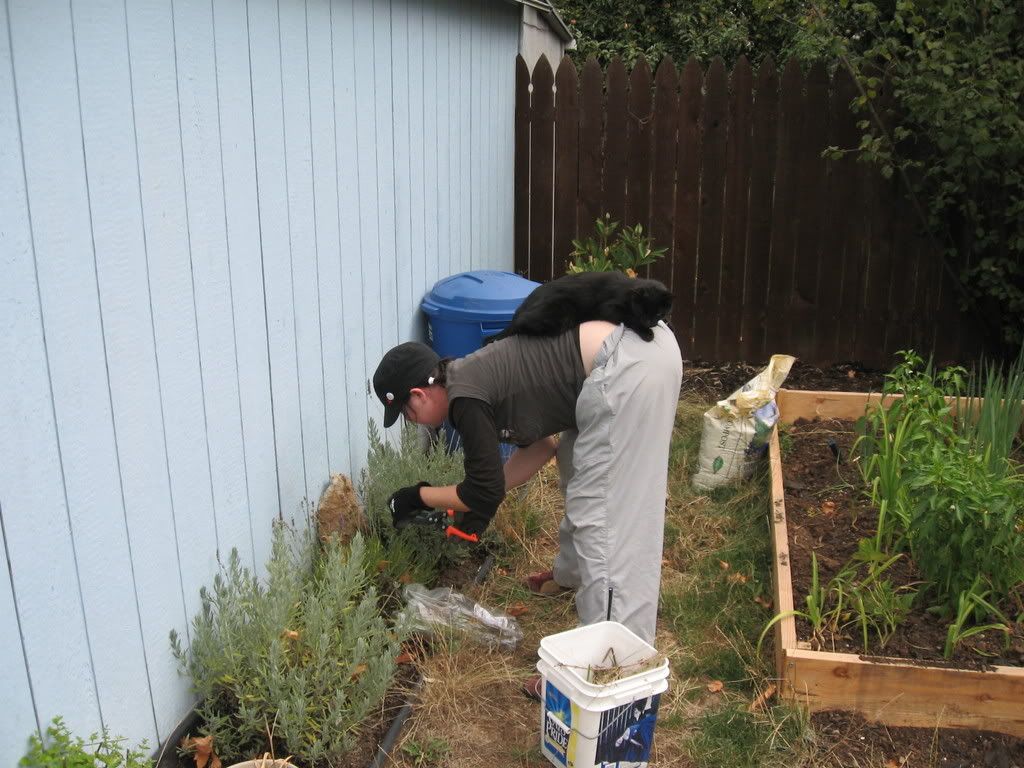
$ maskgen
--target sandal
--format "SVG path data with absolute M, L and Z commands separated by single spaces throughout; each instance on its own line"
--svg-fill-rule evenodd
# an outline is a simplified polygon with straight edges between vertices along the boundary
M 574 591 L 572 588 L 559 585 L 554 579 L 553 571 L 547 571 L 530 575 L 525 579 L 524 584 L 531 593 L 540 596 L 549 597 L 553 597 L 565 594 Z
M 523 682 L 521 686 L 521 691 L 528 697 L 538 702 L 542 701 L 543 680 L 541 675 L 537 674 L 532 676 Z

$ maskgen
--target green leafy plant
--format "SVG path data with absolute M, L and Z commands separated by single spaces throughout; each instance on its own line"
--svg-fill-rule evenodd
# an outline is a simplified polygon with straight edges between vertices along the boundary
M 420 741 L 413 739 L 406 741 L 402 746 L 401 751 L 412 760 L 414 766 L 442 766 L 450 750 L 449 744 L 443 739 L 431 737 L 424 741 Z
M 943 656 L 947 659 L 951 658 L 956 647 L 966 639 L 990 631 L 1002 631 L 1008 641 L 1010 636 L 1009 620 L 997 609 L 986 600 L 990 590 L 980 590 L 981 581 L 979 577 L 972 585 L 971 588 L 958 596 L 958 604 L 955 621 L 948 627 Z M 970 625 L 968 622 L 976 619 L 979 612 L 999 619 L 999 623 L 977 624 Z
M 445 563 L 457 562 L 466 557 L 466 548 L 449 539 L 439 530 L 422 526 L 410 526 L 400 531 L 394 529 L 387 503 L 388 498 L 399 488 L 426 481 L 434 485 L 448 485 L 460 482 L 464 476 L 462 450 L 447 451 L 443 434 L 434 440 L 424 441 L 414 425 L 406 424 L 401 428 L 397 444 L 383 439 L 375 423 L 372 419 L 369 423 L 369 445 L 366 467 L 361 474 L 359 491 L 373 534 L 384 543 L 383 560 L 387 574 L 394 579 L 429 583 Z
M 147 746 L 145 742 L 134 748 L 125 746 L 123 738 L 111 736 L 107 729 L 89 735 L 88 739 L 73 736 L 61 717 L 55 717 L 47 728 L 45 738 L 41 739 L 35 732 L 29 737 L 29 750 L 20 760 L 18 764 L 21 768 L 151 768 L 153 761 L 146 757 Z
M 834 579 L 832 589 L 838 596 L 838 610 L 843 620 L 856 624 L 860 631 L 863 649 L 869 652 L 871 633 L 877 637 L 880 647 L 884 648 L 893 634 L 909 613 L 917 592 L 912 585 L 895 585 L 888 579 L 883 577 L 897 561 L 903 558 L 902 554 L 890 555 L 879 549 L 875 539 L 862 539 L 858 544 L 858 551 L 851 560 Z
M 812 552 L 812 583 L 805 600 L 806 610 L 794 610 L 782 612 L 776 615 L 766 624 L 759 637 L 756 648 L 758 655 L 766 635 L 774 625 L 788 617 L 800 617 L 807 621 L 811 626 L 814 637 L 820 641 L 829 632 L 834 630 L 842 608 L 841 604 L 836 605 L 832 599 L 832 584 L 825 585 L 821 582 L 816 554 Z
M 958 418 L 962 430 L 976 452 L 984 453 L 990 469 L 999 474 L 1005 474 L 1010 468 L 1009 460 L 1014 451 L 1024 420 L 1024 353 L 1006 369 L 995 363 L 989 363 L 970 377 L 968 396 L 958 401 Z
M 346 548 L 333 541 L 320 546 L 311 530 L 295 530 L 279 523 L 275 529 L 265 582 L 241 565 L 237 551 L 232 551 L 225 569 L 215 577 L 212 589 L 201 589 L 202 611 L 193 621 L 190 646 L 186 648 L 178 634 L 171 632 L 172 651 L 201 699 L 197 709 L 219 755 L 226 758 L 244 758 L 265 752 L 300 755 L 309 766 L 334 764 L 355 745 L 362 722 L 381 702 L 393 676 L 403 631 L 390 625 L 379 613 L 378 596 L 370 575 L 377 569 L 360 534 Z
M 617 234 L 618 222 L 612 221 L 606 213 L 605 216 L 595 221 L 596 237 L 591 237 L 584 240 L 573 240 L 573 248 L 567 270 L 568 274 L 583 272 L 621 271 L 632 277 L 636 277 L 640 269 L 653 263 L 666 254 L 666 248 L 652 249 L 650 237 L 644 236 L 642 224 L 624 228 Z

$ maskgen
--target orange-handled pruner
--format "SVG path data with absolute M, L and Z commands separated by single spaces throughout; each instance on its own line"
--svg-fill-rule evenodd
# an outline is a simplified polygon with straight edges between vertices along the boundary
M 469 542 L 476 543 L 480 542 L 478 534 L 469 534 L 456 527 L 456 523 L 461 522 L 462 513 L 458 513 L 458 519 L 456 513 L 452 508 L 446 509 L 447 517 L 453 522 L 445 528 L 446 535 L 450 537 L 456 537 Z

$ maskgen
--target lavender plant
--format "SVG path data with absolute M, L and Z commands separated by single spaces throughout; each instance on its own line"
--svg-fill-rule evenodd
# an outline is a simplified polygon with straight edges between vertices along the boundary
M 265 752 L 294 755 L 308 766 L 334 765 L 355 745 L 362 722 L 382 700 L 394 674 L 403 630 L 389 625 L 378 609 L 378 596 L 371 579 L 376 567 L 361 535 L 357 535 L 347 548 L 333 541 L 321 546 L 310 530 L 297 531 L 282 524 L 275 526 L 272 551 L 264 581 L 241 564 L 237 551 L 233 550 L 223 571 L 215 577 L 212 589 L 201 589 L 202 612 L 194 619 L 189 647 L 172 631 L 172 651 L 200 699 L 197 710 L 221 758 L 246 758 Z

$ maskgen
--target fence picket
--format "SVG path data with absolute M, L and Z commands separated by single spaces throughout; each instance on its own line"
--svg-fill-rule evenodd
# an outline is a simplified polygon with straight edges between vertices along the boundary
M 652 129 L 651 121 L 652 113 L 651 72 L 646 60 L 640 58 L 634 67 L 629 80 L 627 131 L 626 199 L 623 226 L 641 225 L 649 232 L 650 186 L 650 172 Z
M 653 143 L 650 235 L 653 248 L 667 248 L 665 255 L 651 266 L 648 274 L 668 286 L 672 286 L 673 240 L 673 209 L 675 182 L 676 139 L 678 116 L 678 76 L 672 58 L 667 56 L 662 60 L 656 72 L 653 120 Z
M 790 353 L 789 317 L 794 261 L 794 249 L 798 222 L 796 209 L 797 161 L 800 155 L 802 112 L 802 78 L 799 63 L 791 57 L 784 69 L 781 88 L 778 133 L 778 148 L 773 209 L 768 308 L 766 328 L 767 353 Z
M 576 70 L 568 56 L 564 56 L 559 66 L 556 77 L 555 110 L 555 172 L 553 258 L 553 277 L 564 275 L 576 232 L 576 201 L 578 193 L 578 164 L 579 100 Z
M 554 110 L 553 73 L 546 57 L 542 54 L 532 74 L 530 161 L 530 232 L 529 273 L 534 280 L 545 281 L 552 279 L 552 231 Z
M 695 58 L 691 56 L 683 71 L 678 113 L 676 222 L 674 243 L 673 298 L 673 325 L 684 356 L 692 356 L 694 297 L 697 263 L 697 245 L 699 213 L 701 121 L 703 74 Z
M 614 221 L 624 222 L 625 212 L 627 137 L 627 77 L 625 68 L 621 59 L 616 57 L 609 66 L 607 71 L 606 98 L 606 115 L 603 190 L 603 213 L 608 213 Z
M 604 109 L 603 98 L 603 73 L 596 59 L 592 55 L 585 64 L 582 77 L 579 135 L 579 193 L 576 217 L 576 226 L 580 238 L 591 236 L 596 219 L 602 215 L 601 202 L 603 153 L 602 154 Z
M 716 57 L 709 66 L 704 97 L 701 154 L 700 225 L 698 244 L 693 354 L 701 360 L 715 360 L 717 353 L 716 339 L 722 256 L 721 251 L 725 160 L 728 111 L 728 89 L 725 69 L 721 57 Z
M 514 171 L 514 270 L 521 275 L 528 275 L 530 271 L 529 251 L 530 245 L 530 164 L 531 160 L 530 143 L 530 72 L 522 56 L 517 54 L 515 66 L 514 138 L 515 146 Z
M 717 352 L 717 359 L 730 359 L 739 345 L 744 286 L 743 281 L 750 178 L 751 143 L 752 74 L 748 60 L 741 55 L 732 72 L 729 105 L 729 122 L 726 154 L 724 220 L 722 239 L 722 260 Z
M 821 157 L 828 140 L 828 102 L 829 78 L 823 64 L 818 62 L 808 72 L 799 151 L 796 194 L 798 230 L 794 251 L 794 273 L 793 290 L 790 308 L 790 326 L 789 341 L 791 348 L 812 353 L 815 348 L 815 325 L 818 309 L 818 284 L 820 271 L 831 263 L 831 256 L 822 251 L 826 161 Z
M 765 333 L 771 235 L 771 219 L 775 161 L 777 148 L 778 79 L 774 63 L 770 57 L 760 64 L 753 109 L 752 144 L 754 150 L 752 159 L 749 204 L 749 222 L 746 240 L 745 286 L 741 328 L 742 340 L 739 357 L 746 361 L 761 361 L 765 356 Z
M 853 222 L 850 213 L 854 208 L 856 190 L 855 157 L 848 154 L 828 162 L 827 213 L 823 243 L 824 258 L 829 259 L 830 265 L 823 273 L 819 290 L 823 298 L 820 304 L 813 359 L 819 362 L 836 360 L 839 353 L 839 334 L 843 333 L 851 344 L 856 331 L 856 325 L 851 315 L 846 323 L 840 324 L 848 282 L 858 280 L 858 275 L 850 273 L 850 255 L 847 248 L 847 237 L 853 230 Z M 829 145 L 845 151 L 857 146 L 860 137 L 855 124 L 849 116 L 849 106 L 856 94 L 856 86 L 847 70 L 839 69 L 835 76 L 830 100 Z

